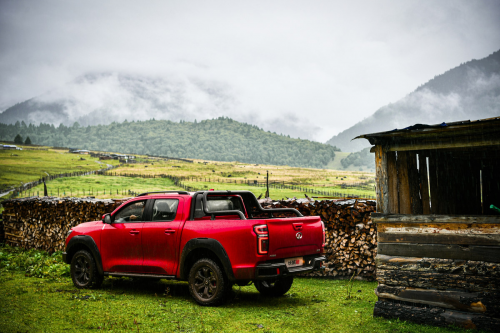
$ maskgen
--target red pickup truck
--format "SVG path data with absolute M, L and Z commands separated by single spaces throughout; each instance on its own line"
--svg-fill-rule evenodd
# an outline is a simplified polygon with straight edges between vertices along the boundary
M 104 214 L 102 221 L 87 222 L 72 228 L 67 238 L 63 260 L 71 266 L 71 274 L 74 285 L 79 288 L 95 288 L 100 286 L 105 276 L 142 277 L 183 280 L 188 281 L 190 292 L 195 301 L 202 305 L 216 305 L 223 301 L 233 284 L 246 285 L 253 281 L 259 293 L 270 296 L 281 296 L 291 288 L 294 274 L 321 269 L 324 260 L 323 251 L 325 240 L 325 229 L 320 217 L 304 217 L 296 209 L 263 209 L 250 191 L 205 191 L 193 193 L 178 191 L 144 193 L 127 201 L 110 214 Z

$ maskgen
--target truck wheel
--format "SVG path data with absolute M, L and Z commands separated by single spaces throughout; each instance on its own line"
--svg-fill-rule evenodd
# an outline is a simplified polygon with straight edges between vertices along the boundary
M 293 277 L 287 277 L 276 280 L 257 280 L 253 282 L 256 288 L 262 295 L 267 296 L 274 297 L 281 296 L 288 292 L 291 287 L 293 283 Z
M 192 267 L 190 271 L 188 281 L 190 294 L 198 304 L 205 306 L 214 306 L 220 304 L 224 299 L 227 289 L 227 283 L 221 270 L 217 263 L 212 260 L 207 258 L 204 258 L 197 261 Z
M 104 277 L 98 273 L 95 261 L 92 255 L 88 251 L 84 250 L 80 250 L 72 257 L 70 272 L 71 270 L 71 275 L 74 285 L 78 288 L 95 288 L 99 287 L 102 283 Z

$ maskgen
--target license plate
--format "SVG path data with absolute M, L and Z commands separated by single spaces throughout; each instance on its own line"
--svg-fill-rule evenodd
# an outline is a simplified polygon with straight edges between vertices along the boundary
M 287 267 L 291 267 L 302 266 L 304 263 L 303 257 L 295 257 L 297 258 L 293 258 L 285 259 L 285 263 Z

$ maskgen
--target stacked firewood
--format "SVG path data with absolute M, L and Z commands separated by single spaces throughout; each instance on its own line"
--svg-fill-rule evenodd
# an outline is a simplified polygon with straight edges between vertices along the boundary
M 32 248 L 44 250 L 51 252 L 64 249 L 64 244 L 67 234 L 71 228 L 81 223 L 101 219 L 103 214 L 111 212 L 123 202 L 123 200 L 102 200 L 90 198 L 68 198 L 46 197 L 30 197 L 20 199 L 8 200 L 3 202 L 4 211 L 3 216 L 5 239 L 6 243 L 13 246 L 20 246 L 24 248 Z
M 313 276 L 346 277 L 358 276 L 366 278 L 375 278 L 375 259 L 377 252 L 377 234 L 376 225 L 372 223 L 370 214 L 376 210 L 376 202 L 351 200 L 338 202 L 325 200 L 321 201 L 303 200 L 283 200 L 263 207 L 266 208 L 295 208 L 305 216 L 320 216 L 326 227 L 326 242 L 325 249 L 327 260 L 325 264 L 326 270 L 315 272 L 307 275 Z
M 2 214 L 0 214 L 0 242 L 4 242 L 5 235 L 4 232 L 4 226 Z

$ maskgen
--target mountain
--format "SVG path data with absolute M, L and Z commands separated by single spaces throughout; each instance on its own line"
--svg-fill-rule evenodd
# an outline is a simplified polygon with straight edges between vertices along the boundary
M 391 130 L 397 128 L 404 128 L 418 123 L 423 124 L 433 124 L 471 119 L 482 119 L 500 115 L 500 50 L 481 60 L 472 60 L 435 77 L 399 101 L 382 107 L 372 115 L 328 140 L 327 143 L 338 147 L 343 151 L 358 151 L 371 145 L 364 139 L 351 140 L 360 134 L 372 133 Z
M 236 96 L 234 88 L 221 82 L 191 78 L 152 76 L 111 72 L 86 74 L 53 90 L 10 107 L 0 114 L 0 123 L 9 124 L 23 121 L 27 124 L 49 124 L 71 126 L 76 122 L 83 126 L 92 125 L 106 125 L 113 122 L 134 121 L 143 121 L 151 119 L 177 121 L 181 120 L 190 121 L 230 116 L 238 121 L 250 123 L 278 133 L 289 134 L 295 137 L 310 139 L 314 137 L 318 127 L 293 115 L 272 118 L 272 112 L 268 112 L 269 116 L 263 116 L 254 110 L 244 108 Z
M 28 135 L 34 144 L 126 153 L 159 155 L 172 157 L 265 164 L 304 167 L 324 168 L 334 159 L 337 148 L 327 144 L 306 140 L 296 139 L 263 130 L 254 125 L 238 122 L 228 118 L 220 117 L 216 119 L 191 122 L 181 121 L 177 123 L 165 120 L 134 121 L 114 122 L 108 125 L 81 126 L 77 123 L 69 127 L 62 124 L 56 128 L 53 124 L 27 125 L 23 122 L 14 124 L 0 124 L 0 140 L 12 140 L 19 134 L 24 141 Z
M 31 99 L 10 107 L 0 114 L 0 122 L 8 124 L 23 121 L 28 124 L 50 123 L 58 126 L 61 122 L 68 127 L 77 122 L 84 126 L 91 125 L 108 124 L 114 121 L 121 122 L 128 120 L 166 119 L 174 121 L 194 119 L 201 114 L 205 115 L 209 118 L 219 116 L 227 112 L 233 105 L 233 101 L 228 88 L 216 82 L 204 82 L 197 80 L 191 80 L 171 79 L 114 73 L 94 73 L 84 75 L 58 88 Z

